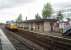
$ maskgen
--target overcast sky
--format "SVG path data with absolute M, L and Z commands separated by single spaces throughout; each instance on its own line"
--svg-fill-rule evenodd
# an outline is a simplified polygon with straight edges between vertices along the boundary
M 33 19 L 35 15 L 35 14 L 39 13 L 40 17 L 41 15 L 41 14 L 44 4 L 46 4 L 48 2 L 52 4 L 53 8 L 57 9 L 69 7 L 71 6 L 71 0 L 0 0 L 0 22 L 4 22 L 10 20 L 8 21 L 13 20 L 15 20 L 20 13 L 22 14 L 23 18 L 24 21 L 27 15 L 28 19 Z

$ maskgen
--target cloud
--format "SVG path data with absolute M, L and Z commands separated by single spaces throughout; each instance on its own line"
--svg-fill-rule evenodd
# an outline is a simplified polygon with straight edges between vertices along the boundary
M 57 1 L 52 0 L 52 5 L 53 3 L 54 8 L 60 8 L 58 9 L 64 8 L 71 7 L 71 0 L 55 0 Z
M 13 7 L 14 6 L 21 4 L 29 3 L 33 1 L 34 0 L 0 0 L 0 9 Z
M 28 3 L 33 1 L 35 0 L 14 0 L 18 3 Z

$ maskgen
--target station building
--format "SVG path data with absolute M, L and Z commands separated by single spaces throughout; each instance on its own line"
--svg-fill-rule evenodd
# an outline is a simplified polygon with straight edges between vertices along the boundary
M 50 32 L 54 31 L 55 32 L 59 32 L 59 25 L 57 24 L 57 20 L 55 19 L 37 19 L 39 20 L 33 19 L 35 20 L 27 20 L 20 23 L 19 22 L 19 26 L 23 26 L 23 28 L 24 30 L 33 31 L 46 32 Z

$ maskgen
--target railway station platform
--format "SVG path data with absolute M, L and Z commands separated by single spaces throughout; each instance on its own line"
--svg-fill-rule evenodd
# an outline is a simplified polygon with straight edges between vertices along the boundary
M 0 30 L 0 50 L 16 50 L 10 41 L 5 34 L 1 28 Z
M 18 31 L 11 31 L 11 30 L 4 29 L 2 30 L 0 29 L 0 33 L 2 37 L 1 39 L 2 48 L 3 48 L 3 50 L 15 50 L 15 49 L 18 49 L 18 50 L 24 50 L 25 49 L 26 50 L 27 49 L 27 50 L 32 50 L 30 48 L 32 48 L 33 50 L 35 50 L 35 49 L 42 49 L 42 50 L 71 50 L 71 37 L 65 37 L 65 36 L 62 36 L 62 34 L 59 34 L 59 33 L 54 33 L 54 32 L 51 33 L 50 32 L 48 33 L 48 32 L 34 32 L 34 31 L 27 31 L 27 30 L 18 30 Z M 7 42 L 10 43 L 11 46 L 9 46 L 10 49 L 4 49 L 4 48 L 8 48 L 8 46 L 7 45 L 9 45 L 9 44 L 6 44 Z M 33 43 L 30 43 L 30 41 L 33 42 Z M 35 46 L 39 46 L 40 48 L 37 47 Z M 37 45 L 33 45 L 33 43 Z M 4 43 L 5 42 L 5 45 L 3 45 Z M 26 41 L 25 39 L 27 39 Z M 9 41 L 9 40 L 11 40 Z M 12 41 L 10 42 L 10 41 Z M 13 43 L 13 42 L 15 42 Z M 19 42 L 17 43 L 17 42 Z M 14 44 L 12 45 L 12 44 Z M 24 46 L 26 46 L 24 47 Z M 14 48 L 14 47 L 16 47 Z M 31 47 L 29 48 L 29 47 Z M 3 31 L 4 31 L 4 32 Z M 4 32 L 5 32 L 5 33 Z M 6 34 L 6 35 L 5 34 Z M 6 36 L 7 36 L 7 37 Z M 7 37 L 8 37 L 8 38 Z M 5 38 L 6 38 L 6 39 Z M 9 40 L 8 40 L 9 39 Z M 4 40 L 5 40 L 5 41 Z M 7 40 L 7 41 L 6 40 Z M 28 41 L 29 40 L 29 41 Z M 3 41 L 3 42 L 2 41 Z M 12 42 L 12 43 L 11 42 Z M 5 45 L 6 45 L 6 46 Z M 14 45 L 14 46 L 13 46 Z M 5 46 L 5 47 L 4 46 Z M 7 46 L 7 47 L 6 46 Z M 11 49 L 12 48 L 12 49 Z

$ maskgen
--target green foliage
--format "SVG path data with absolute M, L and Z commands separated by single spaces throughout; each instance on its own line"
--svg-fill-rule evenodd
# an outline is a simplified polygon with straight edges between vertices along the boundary
M 50 17 L 52 13 L 52 9 L 51 4 L 47 3 L 44 7 L 42 11 L 42 15 L 44 19 L 45 18 Z
M 41 18 L 37 13 L 35 16 L 35 19 L 41 19 Z
M 63 20 L 64 17 L 63 16 L 62 12 L 60 10 L 57 15 L 58 16 L 57 19 L 59 20 Z
M 69 18 L 66 18 L 69 22 L 71 19 Z
M 42 11 L 42 13 L 43 19 L 47 19 L 47 17 L 51 17 L 52 11 L 52 7 L 50 3 L 47 3 L 44 7 Z M 54 24 L 50 23 L 51 29 L 52 32 L 53 30 L 53 25 Z
M 22 15 L 20 13 L 16 21 L 18 22 L 22 22 Z

